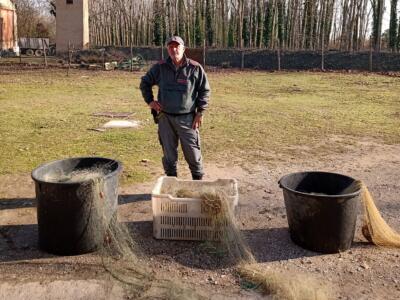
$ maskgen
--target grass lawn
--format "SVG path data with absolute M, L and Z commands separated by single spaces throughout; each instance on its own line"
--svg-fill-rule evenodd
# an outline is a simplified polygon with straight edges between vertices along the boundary
M 278 155 L 283 159 L 302 154 L 314 157 L 344 151 L 343 142 L 332 142 L 331 136 L 347 136 L 345 143 L 352 144 L 355 137 L 377 138 L 386 143 L 400 143 L 400 78 L 377 75 L 295 72 L 266 73 L 246 71 L 242 72 L 209 72 L 212 91 L 212 97 L 209 110 L 205 117 L 205 124 L 201 130 L 204 155 L 207 162 L 239 163 L 244 160 L 251 163 L 276 161 Z M 67 78 L 65 70 L 54 69 L 45 71 L 0 71 L 0 175 L 26 173 L 44 162 L 68 157 L 94 155 L 119 159 L 124 163 L 123 183 L 141 182 L 149 179 L 155 174 L 150 170 L 161 167 L 161 151 L 158 141 L 156 127 L 138 89 L 140 78 L 143 73 L 78 71 L 74 69 Z M 132 118 L 142 123 L 140 129 L 116 129 L 98 132 L 89 129 L 99 127 L 110 118 L 91 115 L 100 112 L 133 112 Z M 143 163 L 141 159 L 148 159 L 149 163 Z

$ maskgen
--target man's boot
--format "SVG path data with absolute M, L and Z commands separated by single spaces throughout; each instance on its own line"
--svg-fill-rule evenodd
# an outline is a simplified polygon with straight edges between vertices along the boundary
M 202 180 L 203 176 L 204 175 L 196 175 L 192 174 L 192 179 L 195 180 Z

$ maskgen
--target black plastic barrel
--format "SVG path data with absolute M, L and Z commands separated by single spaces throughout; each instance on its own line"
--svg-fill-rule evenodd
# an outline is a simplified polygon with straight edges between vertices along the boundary
M 116 215 L 118 200 L 118 175 L 122 168 L 121 163 L 111 159 L 99 157 L 79 157 L 51 162 L 40 166 L 32 172 L 36 192 L 39 244 L 39 248 L 50 253 L 65 255 L 73 255 L 91 252 L 96 250 L 102 245 L 107 225 Z M 65 180 L 69 174 L 75 174 L 80 171 L 90 173 L 95 171 L 98 176 L 94 178 L 90 177 L 76 180 Z
M 333 253 L 343 251 L 350 248 L 354 237 L 358 205 L 360 201 L 360 194 L 361 188 L 355 179 L 344 175 L 334 173 L 322 172 L 300 172 L 287 175 L 283 177 L 279 180 L 279 185 L 283 189 L 283 193 L 291 239 L 297 244 L 302 247 L 313 251 L 325 253 Z

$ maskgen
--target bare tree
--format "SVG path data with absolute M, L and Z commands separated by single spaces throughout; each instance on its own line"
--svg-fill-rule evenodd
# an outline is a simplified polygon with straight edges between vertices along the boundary
M 181 35 L 189 46 L 202 46 L 205 36 L 210 46 L 244 48 L 244 38 L 248 47 L 267 47 L 274 50 L 278 46 L 287 49 L 307 49 L 316 50 L 322 47 L 336 47 L 340 49 L 357 51 L 366 46 L 367 33 L 371 23 L 374 40 L 374 47 L 377 51 L 381 44 L 383 4 L 383 0 L 224 0 L 90 0 L 90 36 L 93 45 L 159 45 L 168 35 L 177 34 Z M 29 2 L 35 0 L 16 0 Z

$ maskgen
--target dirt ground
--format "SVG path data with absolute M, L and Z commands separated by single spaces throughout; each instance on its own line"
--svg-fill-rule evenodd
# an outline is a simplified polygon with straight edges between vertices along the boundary
M 400 231 L 400 179 L 400 145 L 385 145 L 376 140 L 356 139 L 342 154 L 316 158 L 307 155 L 307 148 L 303 148 L 304 156 L 277 159 L 275 163 L 248 165 L 244 156 L 240 165 L 231 165 L 225 162 L 206 164 L 207 179 L 234 178 L 238 180 L 240 193 L 238 218 L 247 241 L 259 263 L 264 267 L 287 271 L 291 274 L 298 273 L 308 274 L 329 287 L 331 299 L 400 299 L 400 250 L 379 248 L 368 243 L 363 237 L 360 230 L 363 212 L 360 204 L 354 243 L 351 249 L 338 254 L 322 254 L 302 249 L 290 240 L 282 192 L 277 183 L 282 176 L 297 171 L 319 170 L 336 172 L 360 179 L 366 183 L 385 219 L 392 227 Z M 28 174 L 15 176 L 1 176 L 0 181 L 0 299 L 131 299 L 128 292 L 105 271 L 99 262 L 99 256 L 95 254 L 72 256 L 54 256 L 38 250 L 34 186 Z M 148 265 L 159 278 L 173 278 L 211 299 L 260 299 L 261 295 L 243 285 L 230 264 L 212 251 L 212 245 L 202 242 L 172 241 L 155 240 L 152 236 L 152 225 L 151 192 L 154 182 L 144 184 L 121 187 L 119 201 L 119 220 L 127 223 L 138 232 L 137 244 L 143 253 L 142 263 Z M 352 137 L 334 137 L 337 143 Z M 182 178 L 188 178 L 186 167 Z

